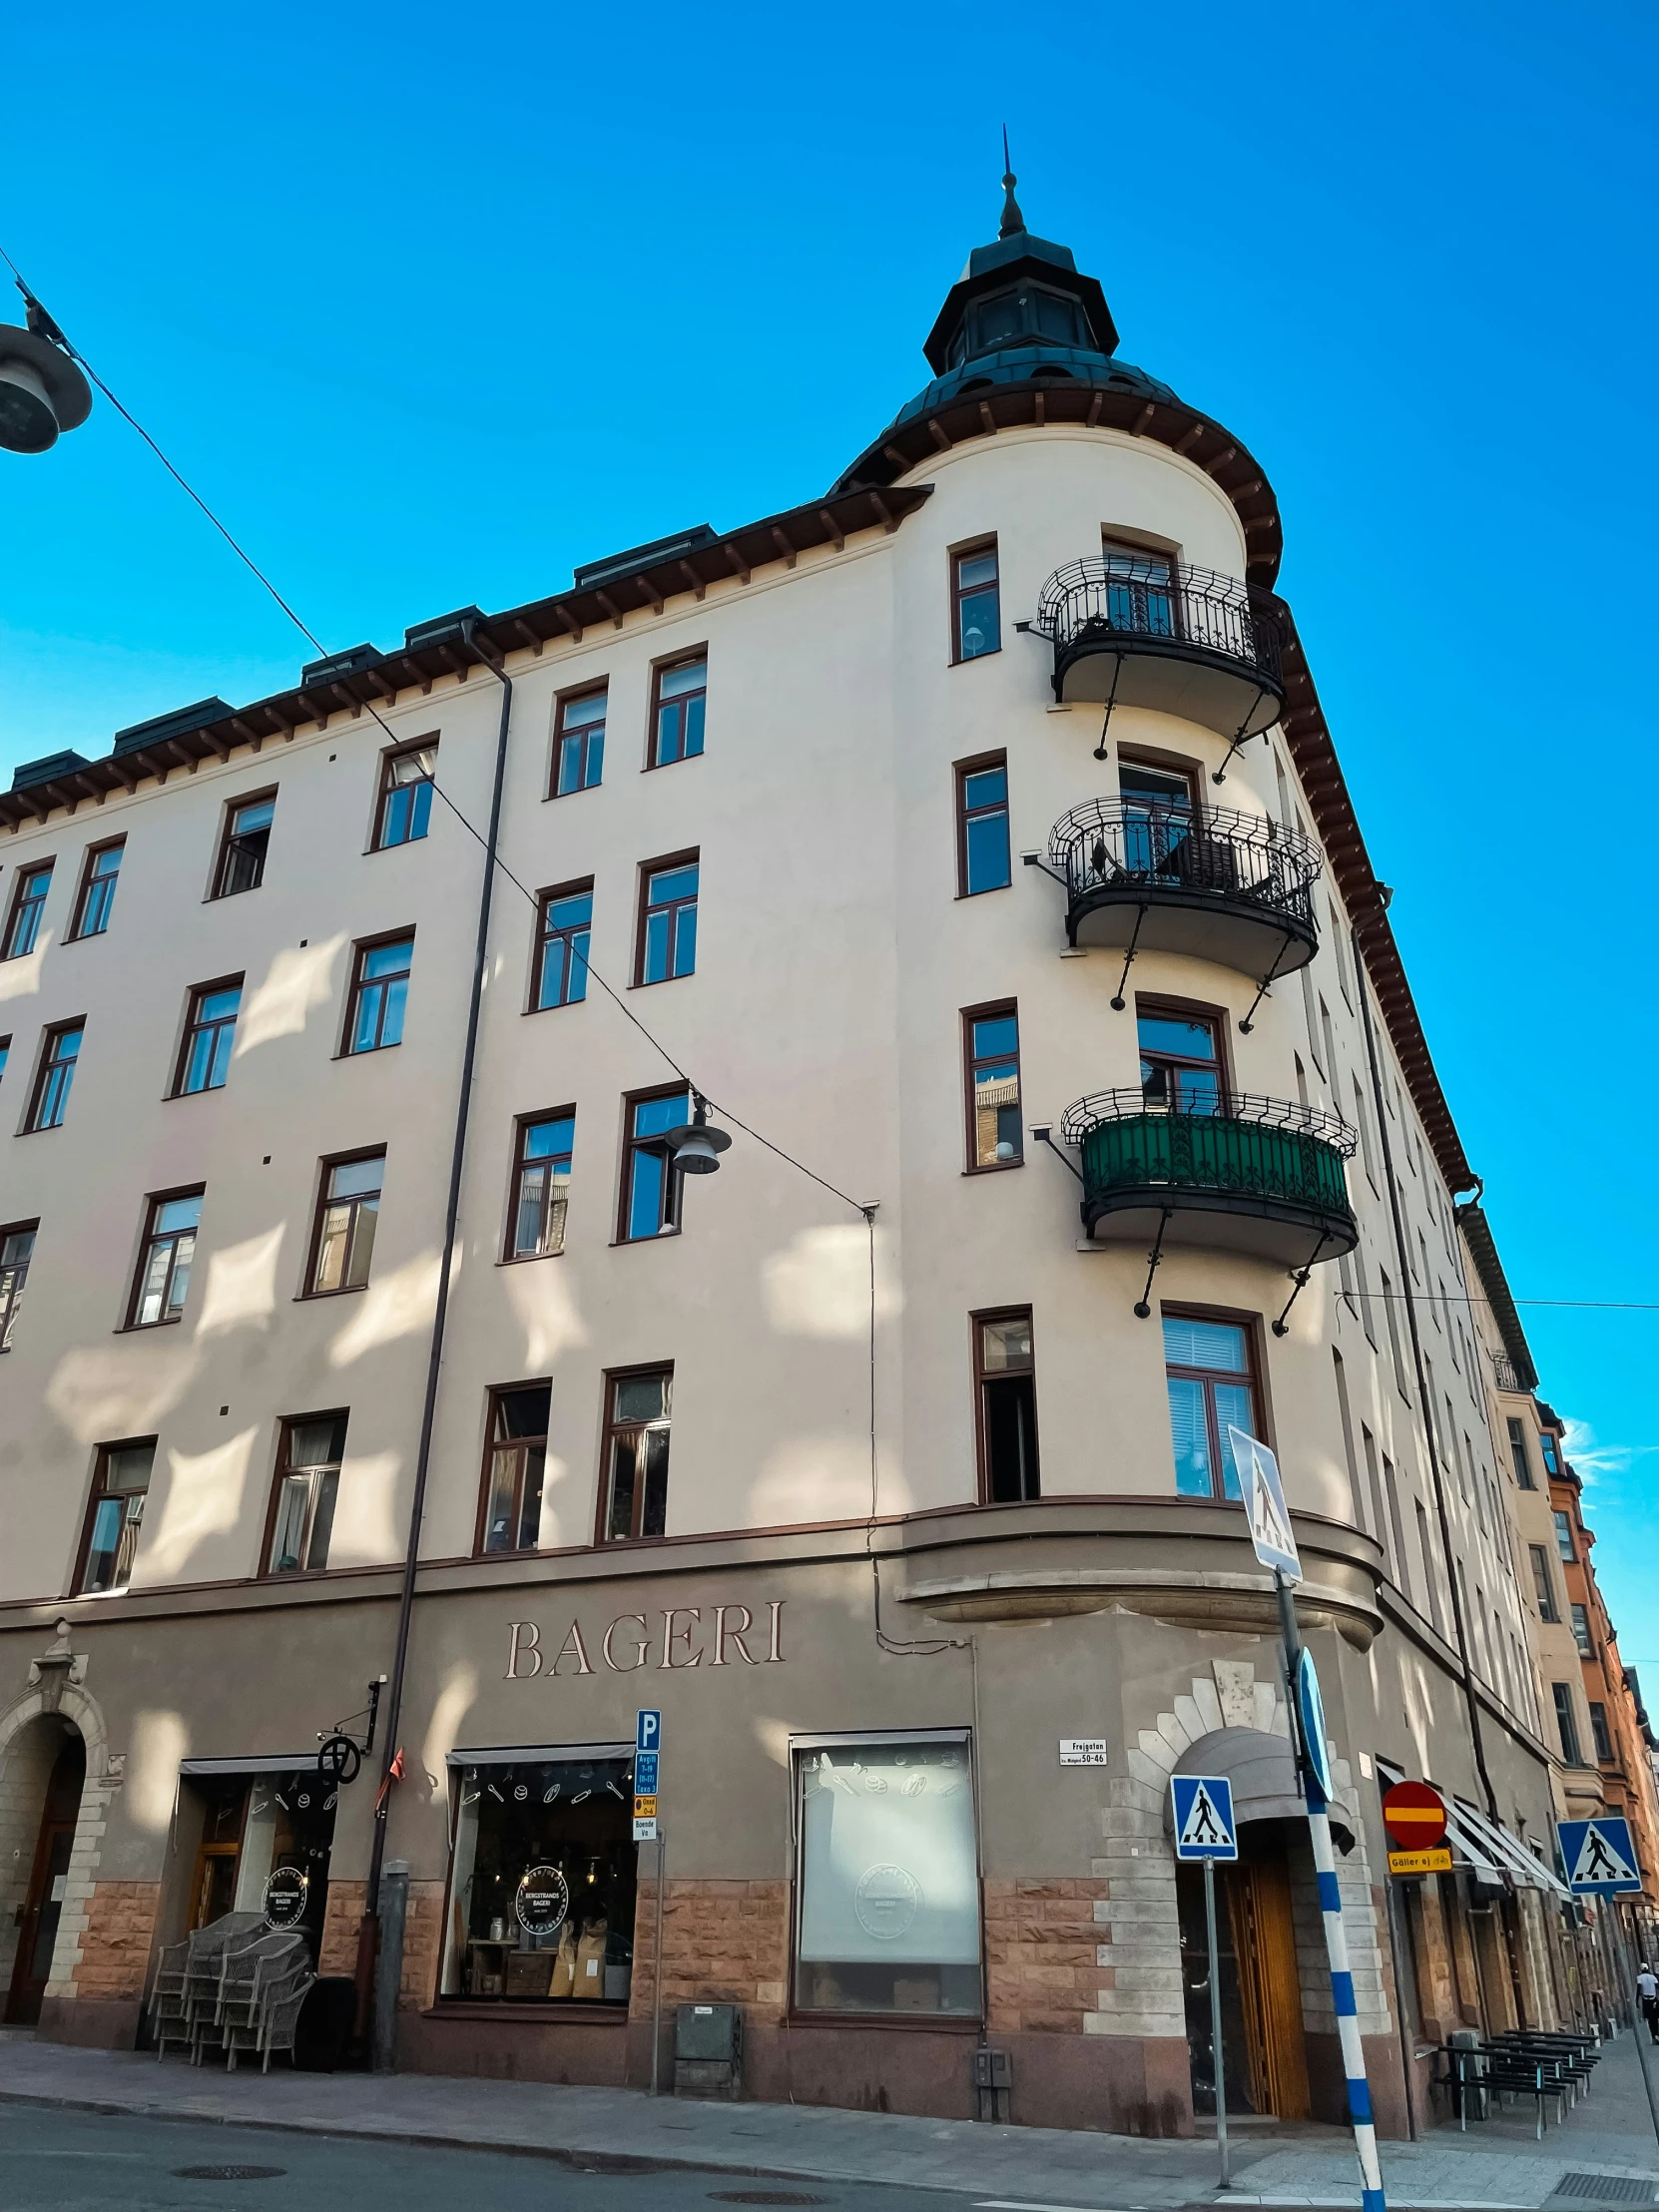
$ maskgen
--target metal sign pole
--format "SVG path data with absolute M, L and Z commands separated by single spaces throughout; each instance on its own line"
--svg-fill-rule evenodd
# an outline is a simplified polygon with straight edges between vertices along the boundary
M 653 2037 L 651 2083 L 651 2096 L 659 2095 L 661 2043 L 660 2030 L 664 1968 L 663 1945 L 665 1874 L 666 1862 L 666 1827 L 658 1825 L 657 1890 L 655 1913 L 655 1967 L 653 1981 Z
M 1226 2096 L 1214 1860 L 1206 1857 L 1203 1868 L 1209 1958 L 1210 1999 L 1217 2136 L 1221 2188 L 1230 2187 L 1229 2152 L 1227 2129 Z
M 1621 1913 L 1617 1915 L 1618 1924 L 1613 1936 L 1613 1947 L 1617 1949 L 1628 2001 L 1632 2012 L 1632 2032 L 1636 2041 L 1645 2090 L 1656 2135 L 1659 2140 L 1659 2093 L 1654 2080 L 1651 2057 L 1652 2036 L 1649 2024 L 1643 2016 L 1634 1975 L 1634 1967 Z

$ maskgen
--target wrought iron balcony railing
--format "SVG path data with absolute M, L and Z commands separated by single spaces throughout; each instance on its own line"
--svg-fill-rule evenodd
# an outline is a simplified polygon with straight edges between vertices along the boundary
M 1527 1393 L 1531 1386 L 1521 1376 L 1511 1359 L 1503 1353 L 1495 1353 L 1491 1356 L 1495 1382 L 1497 1389 L 1508 1392 Z

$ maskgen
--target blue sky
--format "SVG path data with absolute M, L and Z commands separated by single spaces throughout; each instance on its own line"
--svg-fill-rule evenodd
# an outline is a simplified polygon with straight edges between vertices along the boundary
M 926 378 L 919 342 L 969 247 L 994 235 L 1004 120 L 1029 221 L 1102 278 L 1131 359 L 1244 436 L 1273 477 L 1287 524 L 1284 573 L 1439 1065 L 1518 1297 L 1659 1302 L 1654 1183 L 1646 1152 L 1656 1084 L 1650 836 L 1619 830 L 1652 772 L 1653 245 L 1655 19 L 1635 6 L 1278 7 L 1270 17 L 1193 0 L 1174 17 L 970 3 L 924 18 L 854 1 L 830 11 L 636 5 L 596 17 L 503 1 L 481 17 L 426 5 L 113 8 L 22 10 L 10 26 L 1 242 L 85 353 L 334 649 L 469 602 L 500 607 L 562 586 L 574 564 L 704 519 L 728 527 L 821 490 Z M 66 746 L 104 752 L 115 728 L 216 691 L 240 701 L 287 682 L 308 650 L 109 408 L 47 458 L 0 467 L 0 768 Z M 1659 1694 L 1657 1313 L 1523 1307 L 1548 1397 L 1574 1420 L 1622 1648 Z

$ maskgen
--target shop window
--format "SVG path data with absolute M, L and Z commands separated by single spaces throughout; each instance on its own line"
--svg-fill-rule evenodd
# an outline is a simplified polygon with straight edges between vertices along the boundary
M 84 1033 L 84 1021 L 78 1020 L 53 1027 L 44 1032 L 41 1054 L 25 1126 L 26 1132 L 45 1131 L 63 1125 Z
M 795 2001 L 803 2009 L 842 2013 L 977 2016 L 981 2010 L 979 1904 L 969 1746 L 963 1739 L 855 1741 L 797 1753 L 799 1862 Z
M 531 1010 L 543 1010 L 584 1001 L 588 976 L 588 955 L 593 901 L 590 880 L 542 892 L 538 901 L 536 942 L 533 957 Z
M 385 1163 L 383 1150 L 341 1161 L 324 1161 L 307 1274 L 307 1296 L 320 1296 L 361 1289 L 368 1283 Z
M 383 849 L 424 838 L 427 834 L 436 764 L 436 744 L 427 744 L 384 756 L 376 819 L 375 849 Z
M 704 749 L 707 676 L 707 656 L 702 655 L 657 669 L 655 678 L 650 767 L 657 768 L 701 755 Z
M 124 845 L 123 839 L 88 849 L 69 935 L 72 940 L 104 933 L 108 927 Z
M 1524 1425 L 1519 1417 L 1509 1416 L 1506 1423 L 1513 1470 L 1517 1486 L 1522 1489 L 1533 1490 L 1536 1486 L 1526 1442 Z
M 1242 1488 L 1227 1430 L 1233 1425 L 1256 1437 L 1264 1437 L 1254 1371 L 1252 1333 L 1247 1325 L 1165 1312 L 1163 1322 L 1166 1374 L 1178 1491 L 1182 1495 L 1242 1499 Z
M 571 1761 L 551 1749 L 504 1763 L 452 1764 L 453 1839 L 440 1996 L 513 2002 L 625 2004 L 630 1994 L 635 1917 L 637 1848 L 631 1839 L 632 1758 L 625 1752 Z
M 0 1229 L 0 1355 L 11 1350 L 13 1333 L 21 1308 L 39 1223 L 26 1223 Z
M 409 975 L 412 967 L 413 933 L 356 947 L 343 1050 L 347 1056 L 395 1046 L 401 1041 Z
M 20 869 L 16 876 L 10 912 L 7 920 L 2 957 L 8 959 L 22 957 L 35 948 L 54 863 L 48 861 Z
M 1587 1604 L 1573 1603 L 1570 1608 L 1571 1622 L 1576 1646 L 1582 1657 L 1591 1658 L 1595 1657 L 1595 1649 L 1591 1632 Z
M 607 1377 L 604 1508 L 599 1540 L 617 1542 L 657 1537 L 665 1534 L 673 1381 L 671 1367 Z
M 1558 1622 L 1559 1618 L 1546 1546 L 1533 1544 L 1528 1546 L 1536 1599 L 1541 1620 L 1550 1623 Z
M 1552 1515 L 1558 1553 L 1561 1560 L 1566 1563 L 1575 1563 L 1576 1558 L 1570 1514 L 1566 1509 L 1556 1509 Z
M 228 808 L 212 895 L 217 899 L 255 889 L 262 884 L 275 813 L 276 793 L 270 793 Z
M 678 1230 L 682 1179 L 663 1140 L 667 1132 L 690 1122 L 690 1096 L 684 1089 L 625 1099 L 625 1143 L 617 1242 L 643 1241 Z
M 699 862 L 694 852 L 666 864 L 654 864 L 641 870 L 640 912 L 635 983 L 641 986 L 691 975 L 696 964 Z
M 1040 1495 L 1035 1396 L 1032 1320 L 1029 1308 L 973 1319 L 980 1457 L 980 1495 L 987 1503 L 1020 1502 Z
M 1018 1015 L 1016 1006 L 1011 1003 L 966 1013 L 963 1017 L 967 1065 L 968 1152 L 970 1169 L 1001 1168 L 1023 1163 Z
M 553 1114 L 522 1118 L 517 1125 L 512 1201 L 507 1258 L 518 1259 L 557 1255 L 563 1250 L 573 1148 L 574 1108 Z
M 1614 1763 L 1615 1753 L 1609 1728 L 1605 1703 L 1590 1700 L 1588 1709 L 1590 1717 L 1592 1737 L 1598 1762 L 1605 1764 Z
M 539 1542 L 551 1385 L 544 1382 L 494 1390 L 491 1394 L 482 1515 L 478 1549 L 486 1553 L 534 1549 Z
M 225 1086 L 242 996 L 243 978 L 239 976 L 193 989 L 175 1080 L 174 1096 L 194 1095 Z
M 129 1584 L 156 1448 L 155 1437 L 100 1446 L 77 1586 L 80 1594 L 124 1590 Z
M 1569 1765 L 1583 1764 L 1572 1699 L 1571 1684 L 1556 1681 L 1552 1686 L 1552 1695 L 1562 1759 Z
M 342 1411 L 282 1421 L 268 1568 L 274 1574 L 325 1569 L 347 1425 L 347 1414 Z
M 135 1281 L 127 1327 L 138 1329 L 179 1322 L 186 1303 L 204 1196 L 203 1190 L 150 1199 L 144 1244 Z
M 555 746 L 556 758 L 552 797 L 564 796 L 601 785 L 608 697 L 608 686 L 560 702 Z
M 233 1913 L 261 1915 L 269 1931 L 300 1934 L 315 1963 L 319 1952 L 326 1908 L 330 1853 L 337 1806 L 337 1788 L 310 1766 L 284 1772 L 201 1777 L 184 1775 L 180 1816 L 188 1803 L 202 1807 L 202 1827 L 187 1923 L 189 1933 Z
M 993 540 L 951 555 L 953 620 L 953 658 L 957 663 L 1000 650 L 998 549 Z
M 1009 886 L 1011 876 L 1007 768 L 1004 754 L 958 765 L 955 772 L 958 895 L 967 897 Z

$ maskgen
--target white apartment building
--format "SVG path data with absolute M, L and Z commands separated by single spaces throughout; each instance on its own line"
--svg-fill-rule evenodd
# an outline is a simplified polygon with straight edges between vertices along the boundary
M 51 2035 L 132 2044 L 158 1946 L 234 1907 L 306 1928 L 324 1974 L 351 1974 L 378 1847 L 409 1867 L 397 2062 L 416 2068 L 639 2083 L 658 1999 L 741 2002 L 749 2094 L 969 2114 L 978 2050 L 1008 2053 L 1016 2120 L 1178 2134 L 1214 2106 L 1200 1893 L 1175 1866 L 1165 1813 L 1172 1770 L 1233 1775 L 1245 1853 L 1225 1883 L 1230 2093 L 1245 2109 L 1340 2118 L 1343 2074 L 1280 1679 L 1275 1602 L 1236 1499 L 1230 1424 L 1276 1447 L 1308 1576 L 1300 1598 L 1336 1745 L 1343 1892 L 1379 2124 L 1426 2115 L 1426 2046 L 1457 2024 L 1559 2017 L 1550 1785 L 1494 1408 L 1466 1302 L 1456 1202 L 1476 1186 L 1440 1090 L 1278 570 L 1281 524 L 1264 470 L 1232 432 L 1123 361 L 1102 287 L 1025 228 L 1010 194 L 1000 239 L 973 254 L 927 340 L 932 380 L 828 492 L 739 530 L 697 529 L 578 571 L 571 589 L 509 611 L 455 615 L 307 668 L 291 691 L 239 709 L 218 698 L 24 770 L 0 805 L 0 1987 Z M 1379 1794 L 1398 1774 L 1431 1778 L 1457 1806 L 1456 1873 L 1389 1889 Z M 662 1709 L 663 1938 L 656 1941 L 658 1846 L 631 1841 L 636 1708 Z M 383 1675 L 380 1734 L 354 1783 L 317 1776 L 317 1741 L 361 1717 Z M 733 1141 L 712 1178 L 680 1172 L 694 1089 Z M 398 1619 L 418 1479 L 422 1484 L 403 1663 Z

